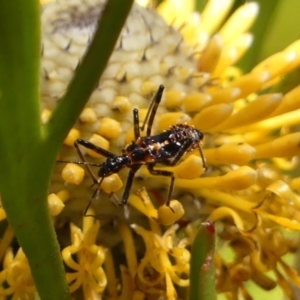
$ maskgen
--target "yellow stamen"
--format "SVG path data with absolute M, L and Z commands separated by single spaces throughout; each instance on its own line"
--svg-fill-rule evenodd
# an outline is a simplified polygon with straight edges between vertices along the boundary
M 131 299 L 135 289 L 135 284 L 131 275 L 125 267 L 121 265 L 120 267 L 121 273 L 122 291 L 122 293 L 119 299 L 122 300 L 126 300 Z
M 169 90 L 165 92 L 165 98 L 164 105 L 168 108 L 180 107 L 182 104 L 183 99 L 185 95 L 186 94 L 182 92 L 177 90 Z
M 136 251 L 131 231 L 127 224 L 125 222 L 119 221 L 118 224 L 118 228 L 123 240 L 124 244 L 125 252 L 127 263 L 131 277 L 132 278 L 134 278 L 136 274 L 138 265 L 136 255 Z
M 113 101 L 111 106 L 113 110 L 117 110 L 121 113 L 125 113 L 129 111 L 131 108 L 131 104 L 128 98 L 124 96 L 117 96 Z
M 200 191 L 199 189 L 199 194 L 212 200 L 216 201 L 222 205 L 224 205 L 238 209 L 248 212 L 256 206 L 256 203 L 251 202 L 246 200 L 242 197 L 224 192 L 223 192 L 216 190 L 205 189 L 201 189 Z
M 165 226 L 169 226 L 173 224 L 179 220 L 184 214 L 184 210 L 182 204 L 177 200 L 171 200 L 169 204 L 169 205 L 164 204 L 158 208 L 158 220 L 161 224 Z
M 187 158 L 178 165 L 172 168 L 165 168 L 173 171 L 174 175 L 178 178 L 190 179 L 194 179 L 200 177 L 205 171 L 203 164 L 203 161 L 201 157 L 194 155 L 189 155 Z
M 197 93 L 193 94 L 190 94 L 183 98 L 182 101 L 183 110 L 187 113 L 193 112 L 197 112 L 201 110 L 202 108 L 207 106 L 211 101 L 211 99 L 212 99 L 210 95 L 206 93 Z
M 65 205 L 64 204 L 62 201 L 56 194 L 52 193 L 53 194 L 48 195 L 48 203 L 51 216 L 57 216 L 63 209 Z
M 65 189 L 64 189 L 56 193 L 56 194 L 61 200 L 62 201 L 64 202 L 68 200 L 69 198 L 70 200 L 70 196 L 71 196 L 69 191 Z
M 115 272 L 115 268 L 113 258 L 111 252 L 108 250 L 107 249 L 106 256 L 104 263 L 105 272 L 107 277 L 107 289 L 110 299 L 115 300 L 119 299 L 118 298 L 117 284 L 117 280 Z
M 142 189 L 138 191 L 139 198 L 143 200 L 144 206 L 146 209 L 147 214 L 146 214 L 149 219 L 149 223 L 151 228 L 151 231 L 159 235 L 161 235 L 162 234 L 161 229 L 159 225 L 156 221 L 153 221 L 158 219 L 158 213 L 153 204 L 145 188 L 142 188 Z
M 158 131 L 161 132 L 164 130 L 169 129 L 169 127 L 175 124 L 191 123 L 190 122 L 191 119 L 190 116 L 184 113 L 180 112 L 169 112 L 171 113 L 166 113 L 160 116 L 157 126 L 158 127 Z
M 150 95 L 156 92 L 158 88 L 158 87 L 154 82 L 150 81 L 144 81 L 141 86 L 141 89 L 142 95 L 146 95 L 144 96 Z
M 228 118 L 223 122 L 211 130 L 215 131 L 226 130 L 235 127 L 239 127 L 247 124 L 251 124 L 259 121 L 266 118 L 269 115 L 277 108 L 280 103 L 282 98 L 282 94 L 265 94 L 267 95 L 258 96 L 255 100 L 250 102 L 246 106 L 235 113 Z
M 80 133 L 78 129 L 72 128 L 68 134 L 64 141 L 64 144 L 68 146 L 73 146 L 75 141 L 80 137 Z
M 5 230 L 3 235 L 2 236 L 0 243 L 0 260 L 1 262 L 5 253 L 9 247 L 14 237 L 14 232 L 11 226 L 9 225 L 8 224 Z
M 101 119 L 101 121 L 100 125 L 98 129 L 98 133 L 102 136 L 108 139 L 114 139 L 118 137 L 120 135 L 121 131 L 121 127 L 120 122 L 117 121 L 111 118 L 109 118 L 105 117 Z
M 299 124 L 300 116 L 300 109 L 299 109 L 287 113 L 264 120 L 250 125 L 249 126 L 245 126 L 238 128 L 238 132 L 241 134 L 246 132 L 255 131 L 260 131 L 271 130 L 283 127 L 284 126 L 291 126 Z M 231 131 L 235 133 L 235 130 Z
M 104 179 L 101 185 L 101 189 L 107 193 L 109 194 L 113 192 L 117 192 L 118 190 L 122 188 L 123 184 L 123 183 L 118 174 L 113 174 L 105 178 Z
M 249 229 L 252 229 L 257 221 L 255 217 L 251 217 L 251 213 L 249 212 L 248 216 L 247 221 L 243 220 L 240 214 L 238 213 L 234 210 L 230 208 L 222 206 L 215 209 L 213 211 L 209 217 L 209 218 L 212 222 L 216 222 L 217 220 L 221 220 L 221 219 L 230 217 L 232 218 L 234 223 L 238 230 L 242 231 L 246 231 L 245 225 L 247 224 L 247 227 L 249 227 Z
M 82 167 L 76 164 L 70 163 L 68 163 L 63 169 L 61 175 L 63 179 L 67 182 L 72 184 L 79 185 L 82 181 L 84 177 L 85 171 Z
M 81 122 L 86 123 L 93 123 L 97 121 L 97 116 L 95 112 L 92 108 L 87 107 L 81 112 L 83 113 L 81 113 L 79 118 Z

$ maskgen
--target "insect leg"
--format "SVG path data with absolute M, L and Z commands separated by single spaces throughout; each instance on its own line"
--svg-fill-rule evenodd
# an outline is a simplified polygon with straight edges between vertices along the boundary
M 141 128 L 143 131 L 147 123 L 147 130 L 146 135 L 149 136 L 151 135 L 151 131 L 153 123 L 156 113 L 158 106 L 161 100 L 164 88 L 164 86 L 162 85 L 160 85 L 150 105 L 146 116 L 142 126 Z
M 200 145 L 199 143 L 198 146 L 199 151 L 202 161 L 203 167 L 205 170 L 206 171 L 207 169 L 206 160 L 201 146 Z
M 84 157 L 82 152 L 79 147 L 79 145 L 80 145 L 106 157 L 114 158 L 116 155 L 102 148 L 97 146 L 92 143 L 82 139 L 78 139 L 74 142 L 74 146 L 80 158 L 83 162 L 86 162 L 85 157 Z M 90 167 L 91 164 L 89 163 L 84 163 L 86 169 L 92 179 L 94 184 L 99 184 L 97 177 L 94 173 Z
M 120 204 L 124 206 L 125 204 L 126 206 L 129 196 L 133 181 L 134 176 L 136 172 L 140 167 L 139 165 L 134 167 L 133 167 L 130 169 L 126 183 L 123 194 L 122 199 Z
M 78 144 L 79 144 L 84 147 L 89 149 L 108 158 L 113 158 L 117 156 L 111 152 L 106 150 L 102 148 L 97 146 L 94 144 L 90 142 L 79 138 L 74 143 L 74 145 L 80 157 L 83 158 L 82 152 L 79 150 L 81 154 L 81 156 L 79 153 L 77 149 L 79 149 Z
M 168 192 L 167 199 L 165 203 L 168 207 L 169 206 L 173 191 L 174 187 L 175 178 L 173 172 L 168 171 L 164 170 L 156 170 L 152 168 L 154 168 L 154 164 L 151 164 L 147 166 L 150 174 L 157 176 L 166 176 L 171 178 L 171 179 Z
M 86 217 L 93 217 L 97 219 L 94 215 L 88 215 L 87 212 L 92 203 L 92 201 L 96 198 L 98 198 L 100 191 L 99 187 L 100 187 L 101 184 L 104 179 L 104 177 L 102 177 L 98 182 L 97 180 L 98 186 L 94 193 L 93 194 L 92 198 L 89 201 L 83 213 L 83 216 Z

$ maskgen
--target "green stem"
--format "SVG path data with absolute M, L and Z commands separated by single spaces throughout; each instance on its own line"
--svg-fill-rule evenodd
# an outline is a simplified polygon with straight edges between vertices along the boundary
M 215 230 L 213 224 L 210 222 L 203 223 L 198 232 L 193 243 L 192 248 L 190 279 L 190 287 L 189 300 L 216 300 L 215 281 L 214 258 L 215 238 Z
M 47 199 L 47 192 L 53 166 L 62 141 L 75 121 L 104 69 L 117 38 L 132 4 L 133 0 L 110 0 L 102 16 L 96 35 L 96 40 L 92 42 L 91 47 L 72 82 L 66 95 L 61 103 L 54 112 L 52 119 L 47 126 L 42 126 L 40 122 L 39 75 L 41 46 L 40 35 L 40 6 L 38 0 L 12 0 L 10 1 L 0 1 L 0 34 L 1 38 L 0 55 L 0 167 L 0 187 L 2 204 L 6 211 L 8 220 L 14 230 L 19 243 L 26 255 L 41 299 L 70 299 L 59 247 L 48 208 Z

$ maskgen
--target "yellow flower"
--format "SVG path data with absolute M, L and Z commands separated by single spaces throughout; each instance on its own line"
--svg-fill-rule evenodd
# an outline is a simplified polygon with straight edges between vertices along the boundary
M 21 248 L 20 247 L 15 256 L 12 250 L 13 249 L 9 248 L 6 253 L 3 262 L 3 269 L 0 273 L 0 296 L 9 296 L 13 299 L 33 299 L 36 293 L 36 290 L 27 259 Z
M 81 285 L 86 299 L 101 299 L 97 295 L 105 289 L 107 281 L 102 265 L 105 259 L 105 248 L 96 244 L 96 239 L 100 225 L 99 221 L 94 222 L 94 218 L 90 217 L 85 217 L 83 221 L 83 231 L 72 223 L 70 224 L 71 234 L 71 245 L 62 250 L 62 257 L 67 266 L 76 272 L 67 272 L 67 279 L 70 285 L 70 292 L 75 292 Z M 93 213 L 90 209 L 87 213 L 89 215 Z M 73 259 L 75 255 L 76 260 Z

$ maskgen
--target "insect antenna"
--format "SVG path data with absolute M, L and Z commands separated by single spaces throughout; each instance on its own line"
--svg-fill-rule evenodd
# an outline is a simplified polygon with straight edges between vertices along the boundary
M 71 163 L 81 165 L 87 165 L 92 166 L 99 167 L 103 164 L 89 162 L 85 161 L 76 161 L 60 160 L 56 160 L 56 162 L 61 163 Z

